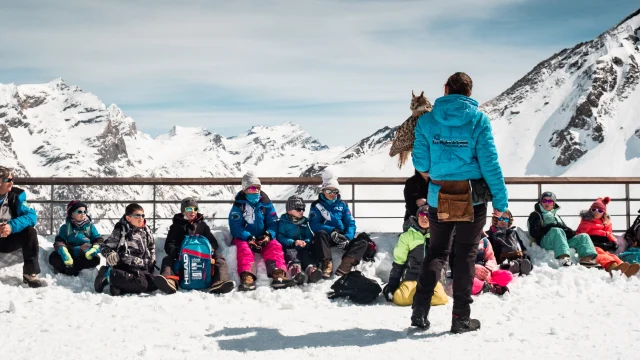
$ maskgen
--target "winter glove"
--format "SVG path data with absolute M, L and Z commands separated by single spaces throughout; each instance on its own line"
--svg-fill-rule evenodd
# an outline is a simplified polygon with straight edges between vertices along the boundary
M 491 271 L 487 268 L 481 265 L 476 264 L 475 267 L 475 277 L 481 280 L 485 281 L 489 281 L 491 277 Z
M 108 265 L 112 267 L 116 266 L 119 262 L 119 259 L 120 261 L 118 254 L 114 251 L 112 251 L 106 255 L 106 261 Z
M 268 232 L 258 238 L 257 239 L 257 244 L 261 247 L 265 247 L 271 240 L 271 236 Z
M 390 288 L 388 283 L 383 289 L 383 291 L 382 291 L 384 296 L 388 303 L 392 301 L 393 294 L 395 292 L 391 289 Z
M 338 231 L 334 230 L 331 234 L 331 239 L 335 242 L 337 247 L 341 249 L 345 249 L 349 242 L 349 240 L 345 235 Z
M 85 258 L 88 260 L 92 260 L 100 251 L 100 246 L 98 245 L 93 245 L 89 250 L 85 252 Z
M 74 263 L 72 258 L 66 246 L 61 246 L 57 251 L 58 253 L 61 257 L 64 263 L 67 267 L 72 267 Z
M 145 265 L 144 260 L 138 257 L 132 257 L 131 260 L 132 265 L 139 267 L 144 267 Z
M 260 253 L 262 249 L 261 246 L 258 245 L 257 242 L 256 238 L 253 236 L 249 236 L 247 239 L 247 241 L 251 250 L 255 253 Z

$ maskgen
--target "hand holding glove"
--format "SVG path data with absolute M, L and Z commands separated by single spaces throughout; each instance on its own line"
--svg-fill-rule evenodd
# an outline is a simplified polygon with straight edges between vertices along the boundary
M 349 240 L 345 235 L 340 232 L 336 230 L 335 230 L 331 233 L 331 237 L 334 242 L 338 248 L 343 249 L 345 249 L 349 242 Z
M 108 265 L 112 267 L 117 265 L 118 264 L 120 259 L 119 258 L 118 254 L 114 251 L 110 251 L 106 256 L 106 261 Z
M 64 263 L 67 267 L 72 267 L 74 263 L 73 259 L 66 246 L 61 246 L 57 251 L 58 253 L 61 257 Z
M 91 260 L 95 257 L 97 256 L 97 255 L 100 251 L 100 246 L 96 244 L 89 248 L 88 251 L 85 252 L 85 257 L 87 260 Z
M 258 244 L 256 238 L 253 236 L 249 236 L 247 239 L 247 241 L 251 250 L 255 253 L 260 253 L 262 249 L 263 248 L 259 245 Z
M 485 281 L 489 281 L 491 277 L 491 271 L 487 268 L 481 265 L 477 264 L 475 266 L 475 277 L 481 280 Z
M 265 247 L 271 240 L 271 235 L 267 232 L 261 236 L 257 238 L 257 244 L 262 247 Z

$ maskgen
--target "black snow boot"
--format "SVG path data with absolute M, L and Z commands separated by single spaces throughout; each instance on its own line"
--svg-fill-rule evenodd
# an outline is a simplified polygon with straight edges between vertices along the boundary
M 430 323 L 428 319 L 427 320 L 428 313 L 425 309 L 421 308 L 414 308 L 412 313 L 411 320 L 411 326 L 417 327 L 422 329 L 425 330 L 429 329 L 430 325 Z
M 475 319 L 458 317 L 454 315 L 452 321 L 451 332 L 455 334 L 465 333 L 467 332 L 476 331 L 480 329 L 481 325 L 479 320 Z

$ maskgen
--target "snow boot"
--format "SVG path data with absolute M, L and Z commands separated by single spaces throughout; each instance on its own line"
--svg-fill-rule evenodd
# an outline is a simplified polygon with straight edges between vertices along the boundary
M 296 263 L 289 266 L 289 272 L 294 281 L 299 285 L 301 285 L 305 283 L 307 279 L 307 277 L 303 271 L 302 273 L 302 270 L 301 265 Z
M 519 260 L 513 260 L 509 262 L 509 266 L 508 270 L 513 274 L 520 274 L 521 269 L 520 268 L 520 263 L 517 261 Z
M 584 266 L 588 268 L 601 268 L 601 266 L 596 262 L 595 258 L 589 257 L 584 257 L 580 259 L 580 265 Z
M 23 283 L 27 284 L 30 288 L 38 288 L 43 286 L 44 284 L 42 280 L 38 278 L 37 274 L 23 274 Z
M 629 268 L 629 264 L 624 262 L 620 264 L 619 265 L 614 262 L 615 263 L 611 263 L 605 270 L 608 272 L 613 276 L 612 272 L 615 271 L 620 271 L 621 273 L 625 273 Z
M 345 256 L 342 260 L 342 261 L 335 273 L 336 273 L 336 276 L 343 276 L 350 272 L 355 265 L 357 261 L 353 258 L 348 256 Z
M 163 292 L 167 294 L 173 294 L 177 292 L 177 282 L 180 277 L 167 275 L 167 276 L 162 275 L 158 275 L 153 277 L 153 281 L 156 287 Z
M 328 259 L 323 261 L 321 270 L 323 279 L 329 279 L 331 276 L 333 270 L 332 265 L 332 260 L 330 259 Z
M 428 315 L 428 311 L 426 309 L 420 308 L 414 308 L 412 312 L 411 319 L 411 326 L 420 328 L 421 329 L 425 330 L 429 329 L 430 325 L 430 323 L 428 319 L 427 320 Z
M 97 293 L 102 293 L 104 289 L 105 286 L 109 284 L 109 280 L 110 268 L 107 266 L 101 266 L 98 272 L 98 274 L 95 280 L 94 281 L 94 288 Z
M 238 289 L 240 291 L 252 291 L 256 289 L 255 280 L 255 279 L 254 275 L 249 272 L 243 272 L 241 275 L 241 283 Z
M 631 277 L 637 274 L 640 270 L 640 264 L 636 263 L 630 265 L 627 271 L 624 271 L 624 273 L 627 277 Z
M 464 318 L 453 315 L 452 320 L 451 332 L 455 334 L 465 333 L 467 332 L 476 331 L 481 328 L 481 324 L 479 320 L 466 317 Z
M 272 274 L 272 282 L 271 287 L 274 289 L 283 289 L 294 286 L 299 284 L 295 280 L 287 279 L 285 270 L 279 269 L 275 269 Z
M 216 294 L 223 294 L 231 292 L 235 287 L 235 283 L 232 281 L 229 280 L 225 281 L 219 281 L 211 285 L 211 286 L 208 291 L 209 293 Z
M 315 283 L 321 280 L 323 276 L 323 274 L 321 270 L 320 270 L 316 267 L 312 265 L 309 265 L 306 270 L 305 272 L 308 279 L 308 283 Z
M 567 267 L 572 265 L 572 261 L 571 261 L 570 257 L 566 256 L 567 257 L 562 257 L 557 259 L 560 266 Z
M 481 291 L 483 293 L 489 292 L 498 295 L 503 295 L 507 292 L 509 292 L 509 291 L 508 287 L 495 284 L 491 284 L 487 282 L 485 282 Z
M 520 266 L 520 274 L 521 276 L 525 276 L 529 275 L 532 270 L 533 266 L 530 260 L 526 258 L 525 258 L 518 261 L 520 263 L 519 268 Z

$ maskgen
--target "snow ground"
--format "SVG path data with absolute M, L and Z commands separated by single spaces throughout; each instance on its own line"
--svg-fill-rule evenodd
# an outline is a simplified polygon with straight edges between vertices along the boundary
M 640 278 L 627 279 L 617 275 L 612 278 L 604 271 L 577 266 L 557 269 L 552 255 L 535 246 L 530 250 L 536 266 L 530 276 L 513 280 L 510 293 L 501 298 L 487 293 L 474 299 L 473 315 L 482 321 L 482 330 L 476 333 L 456 335 L 449 334 L 451 303 L 431 309 L 432 328 L 424 333 L 409 327 L 410 308 L 389 304 L 381 297 L 371 305 L 355 305 L 343 300 L 330 302 L 325 296 L 332 281 L 272 292 L 264 273 L 264 266 L 259 268 L 259 287 L 256 292 L 213 295 L 196 292 L 182 292 L 169 296 L 157 292 L 151 295 L 115 297 L 93 292 L 93 280 L 98 270 L 84 271 L 77 279 L 53 274 L 45 259 L 52 247 L 51 238 L 41 238 L 40 262 L 49 287 L 30 290 L 14 280 L 22 274 L 20 263 L 0 269 L 0 359 L 184 359 L 203 356 L 222 359 L 261 358 L 273 357 L 278 359 L 349 358 L 389 359 L 399 355 L 402 359 L 447 358 L 511 358 L 514 354 L 518 359 L 633 358 L 640 349 L 638 324 L 640 317 L 634 309 L 640 294 Z M 387 281 L 397 234 L 371 234 L 379 248 L 376 262 L 360 266 L 365 274 L 381 281 Z M 235 248 L 221 244 L 235 281 Z M 217 231 L 216 237 L 228 239 L 228 235 Z M 164 239 L 158 239 L 158 249 L 162 248 Z M 0 262 L 11 258 L 1 254 Z M 159 250 L 158 259 L 165 255 Z M 336 252 L 333 259 L 340 260 Z

